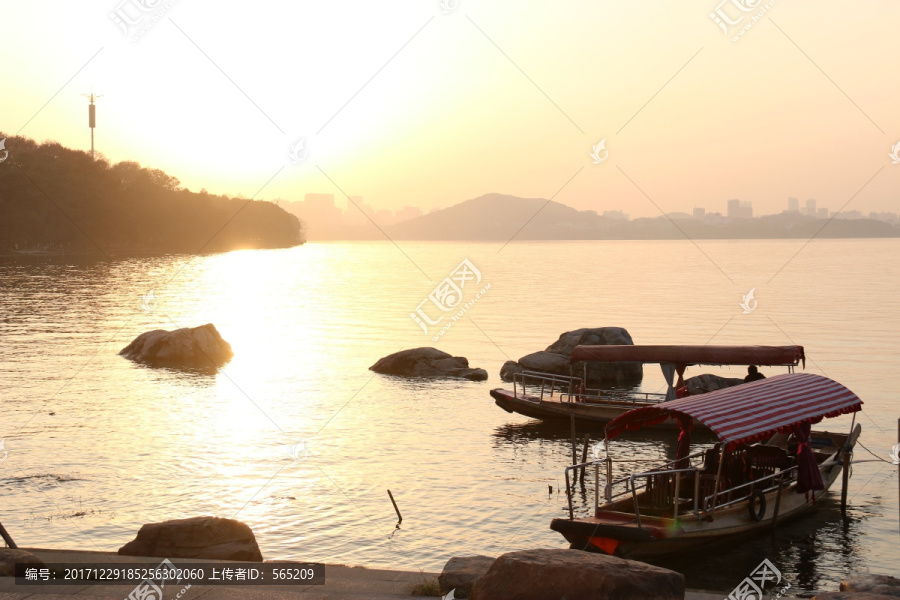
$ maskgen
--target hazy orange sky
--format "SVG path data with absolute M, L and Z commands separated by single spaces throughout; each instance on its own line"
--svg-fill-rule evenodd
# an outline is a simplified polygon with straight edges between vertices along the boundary
M 85 92 L 98 92 L 97 149 L 112 161 L 131 160 L 166 171 L 191 189 L 266 199 L 300 199 L 308 192 L 360 195 L 375 207 L 395 209 L 410 204 L 429 210 L 491 192 L 550 198 L 580 209 L 621 209 L 635 217 L 702 207 L 724 211 L 726 198 L 752 200 L 756 214 L 782 211 L 789 196 L 816 198 L 821 208 L 868 211 L 900 211 L 900 168 L 887 155 L 900 140 L 900 53 L 897 49 L 900 3 L 883 1 L 860 4 L 778 1 L 735 43 L 730 38 L 766 5 L 744 0 L 753 10 L 742 13 L 733 1 L 671 2 L 483 2 L 446 0 L 444 14 L 439 1 L 351 2 L 269 2 L 122 0 L 76 1 L 4 2 L 2 36 L 0 131 L 90 150 Z M 133 42 L 109 15 L 133 19 L 163 11 L 149 30 Z M 709 15 L 718 7 L 731 21 L 743 16 L 727 37 Z M 288 149 L 302 137 L 309 155 L 298 165 L 289 161 Z M 604 137 L 609 159 L 595 165 L 588 153 Z

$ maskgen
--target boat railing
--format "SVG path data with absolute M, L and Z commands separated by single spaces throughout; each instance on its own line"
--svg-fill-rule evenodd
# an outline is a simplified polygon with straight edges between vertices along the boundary
M 603 493 L 605 500 L 603 506 L 611 506 L 617 501 L 630 494 L 637 527 L 642 527 L 641 510 L 638 499 L 638 492 L 643 490 L 649 493 L 654 481 L 663 489 L 664 505 L 671 504 L 672 518 L 676 520 L 686 507 L 681 497 L 682 481 L 689 474 L 685 483 L 693 486 L 690 509 L 697 517 L 716 508 L 722 508 L 746 501 L 758 490 L 764 494 L 778 489 L 785 481 L 789 482 L 796 476 L 797 465 L 706 495 L 701 495 L 702 461 L 704 450 L 683 458 L 670 461 L 652 470 L 623 476 L 615 479 L 611 478 L 612 462 L 609 458 L 567 466 L 565 470 L 566 489 L 570 519 L 574 519 L 573 491 L 568 472 L 594 467 L 594 491 L 595 495 L 594 514 L 598 515 L 601 507 L 599 500 L 601 492 L 601 466 L 605 466 Z M 688 460 L 686 467 L 674 468 L 676 463 L 683 464 Z M 719 503 L 718 498 L 725 498 L 724 502 Z M 670 485 L 672 494 L 668 496 Z M 736 493 L 746 489 L 746 493 Z
M 795 465 L 788 468 L 780 470 L 764 477 L 756 478 L 751 481 L 716 492 L 704 497 L 703 502 L 703 511 L 709 511 L 710 507 L 723 508 L 744 501 L 748 500 L 755 491 L 760 491 L 764 494 L 775 490 L 782 485 L 785 478 L 789 481 L 793 479 L 798 466 Z M 735 490 L 747 489 L 747 493 L 734 498 Z M 728 500 L 720 504 L 715 501 L 719 498 L 724 496 Z M 764 482 L 768 482 L 770 485 L 760 485 Z
M 562 394 L 562 390 L 566 390 L 569 397 L 583 388 L 583 380 L 577 377 L 558 375 L 543 372 L 526 370 L 519 373 L 514 373 L 513 378 L 514 396 L 518 398 L 518 390 L 521 385 L 522 395 L 526 396 L 526 384 L 535 387 L 540 386 L 540 399 L 543 400 L 546 392 L 549 397 L 553 397 L 556 391 L 560 391 L 560 397 Z
M 600 508 L 600 497 L 602 488 L 604 500 L 603 506 L 608 506 L 628 495 L 635 499 L 638 491 L 646 489 L 649 484 L 650 476 L 664 474 L 691 472 L 699 473 L 702 467 L 705 451 L 701 450 L 680 459 L 675 459 L 655 466 L 653 470 L 640 473 L 626 475 L 613 479 L 612 474 L 612 459 L 606 458 L 568 466 L 565 470 L 566 487 L 570 519 L 574 519 L 574 510 L 572 488 L 569 478 L 569 472 L 590 467 L 594 467 L 594 511 L 596 515 Z M 680 477 L 675 481 L 676 515 L 679 508 L 677 503 L 680 481 Z M 700 497 L 697 488 L 700 478 L 695 476 L 695 499 Z M 634 503 L 637 519 L 640 524 L 639 508 L 638 510 L 636 499 Z M 601 489 L 601 465 L 605 471 L 602 475 L 603 485 Z M 686 468 L 675 469 L 675 465 L 687 465 Z M 695 500 L 695 512 L 698 510 Z
M 570 394 L 560 394 L 560 401 L 565 402 L 588 402 L 596 404 L 601 403 L 631 403 L 632 406 L 637 407 L 637 402 L 648 403 L 660 403 L 666 401 L 666 395 L 661 393 L 647 392 L 620 392 L 589 388 L 582 393 Z

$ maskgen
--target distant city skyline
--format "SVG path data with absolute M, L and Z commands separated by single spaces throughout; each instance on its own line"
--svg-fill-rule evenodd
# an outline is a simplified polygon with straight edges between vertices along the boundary
M 273 200 L 280 206 L 305 221 L 310 239 L 335 239 L 347 237 L 369 237 L 378 230 L 426 214 L 420 207 L 406 206 L 397 210 L 378 208 L 365 202 L 362 196 L 351 196 L 343 202 L 343 209 L 333 193 L 305 193 L 303 200 L 293 201 L 280 198 Z M 866 218 L 893 223 L 900 221 L 899 213 L 889 211 L 864 213 L 858 210 L 846 210 L 839 213 L 829 211 L 827 207 L 818 207 L 816 198 L 808 198 L 802 208 L 798 197 L 788 197 L 783 210 L 772 213 L 755 215 L 759 217 L 789 213 L 824 219 L 832 217 L 846 219 L 861 219 Z M 752 201 L 731 198 L 723 201 L 725 212 L 709 211 L 704 207 L 694 207 L 691 213 L 677 211 L 666 213 L 670 216 L 681 216 L 711 222 L 739 219 L 753 219 L 754 214 Z M 631 220 L 631 216 L 618 208 L 601 212 L 588 210 L 605 218 Z M 433 208 L 428 212 L 433 212 L 449 207 Z M 465 199 L 450 206 L 461 203 L 470 199 Z

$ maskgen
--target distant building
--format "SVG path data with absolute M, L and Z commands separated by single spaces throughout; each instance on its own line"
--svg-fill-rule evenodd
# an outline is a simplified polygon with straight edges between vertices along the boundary
M 359 227 L 368 225 L 375 216 L 375 210 L 370 206 L 365 204 L 361 196 L 349 196 L 347 207 L 345 214 L 345 222 L 348 227 Z
M 730 199 L 727 203 L 727 216 L 732 219 L 737 218 L 752 218 L 752 205 L 750 201 L 741 201 L 738 199 Z
M 696 208 L 696 206 L 693 210 L 693 217 L 696 219 L 703 219 L 705 215 L 705 208 Z
M 311 193 L 305 195 L 303 203 L 297 209 L 298 216 L 305 220 L 310 226 L 320 230 L 325 229 L 332 229 L 341 225 L 342 221 L 342 211 L 334 205 L 334 194 L 319 194 Z
M 816 203 L 816 199 L 811 198 L 806 200 L 806 206 L 804 211 L 803 211 L 805 215 L 810 216 L 816 216 L 817 212 Z
M 874 219 L 887 222 L 894 222 L 898 221 L 898 214 L 893 212 L 881 212 L 877 213 L 872 211 L 869 216 L 870 219 Z
M 821 207 L 817 209 L 817 215 L 816 215 L 818 218 L 827 219 L 829 215 L 829 213 L 828 209 L 824 207 Z
M 795 212 L 800 213 L 800 206 L 799 199 L 794 197 L 788 197 L 788 212 Z
M 622 211 L 618 210 L 612 210 L 608 211 L 604 211 L 602 216 L 608 218 L 629 220 L 630 216 Z

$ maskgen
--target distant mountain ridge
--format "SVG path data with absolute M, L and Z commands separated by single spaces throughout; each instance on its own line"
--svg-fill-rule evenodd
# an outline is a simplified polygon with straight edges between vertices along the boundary
M 555 240 L 631 239 L 636 240 L 667 239 L 763 239 L 824 237 L 831 238 L 876 237 L 900 237 L 900 228 L 885 222 L 872 219 L 821 219 L 793 213 L 785 213 L 748 219 L 701 220 L 674 214 L 652 218 L 625 219 L 599 215 L 594 211 L 580 211 L 560 203 L 540 198 L 523 198 L 494 192 L 387 227 L 384 231 L 394 240 L 467 241 Z

